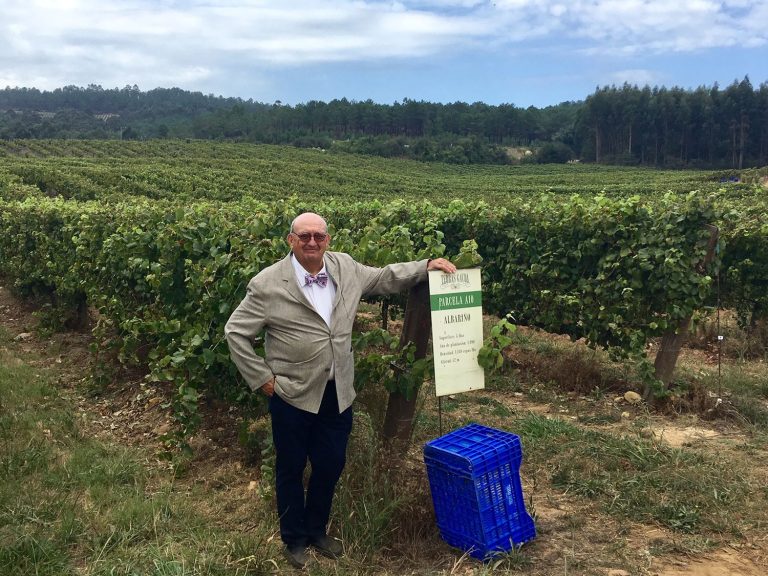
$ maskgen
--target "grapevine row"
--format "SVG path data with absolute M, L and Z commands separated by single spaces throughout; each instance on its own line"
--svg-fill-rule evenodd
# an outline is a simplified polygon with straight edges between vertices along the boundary
M 284 237 L 294 216 L 305 209 L 323 213 L 330 223 L 334 249 L 344 251 L 371 265 L 443 255 L 455 258 L 472 239 L 483 257 L 485 310 L 501 315 L 511 312 L 517 321 L 568 335 L 623 354 L 641 354 L 647 342 L 713 300 L 713 277 L 721 265 L 725 304 L 736 308 L 745 322 L 758 322 L 768 314 L 768 229 L 764 223 L 765 201 L 758 184 L 712 185 L 700 192 L 563 194 L 532 189 L 520 194 L 502 193 L 513 173 L 490 170 L 448 174 L 438 167 L 417 165 L 417 174 L 403 173 L 404 164 L 359 161 L 383 171 L 366 175 L 353 157 L 343 170 L 320 154 L 266 151 L 261 157 L 254 147 L 220 146 L 251 154 L 244 160 L 214 149 L 206 161 L 201 145 L 178 146 L 182 157 L 141 158 L 153 145 L 141 143 L 119 148 L 123 154 L 95 161 L 48 144 L 45 158 L 23 158 L 14 152 L 0 163 L 0 271 L 21 293 L 49 296 L 61 323 L 74 322 L 89 306 L 98 310 L 100 333 L 117 335 L 112 342 L 122 361 L 147 365 L 150 379 L 175 385 L 178 413 L 190 415 L 186 425 L 192 426 L 199 395 L 214 386 L 241 392 L 223 337 L 223 324 L 244 293 L 248 278 L 287 253 Z M 698 270 L 706 245 L 706 223 L 719 225 L 724 241 L 710 270 Z M 399 188 L 405 200 L 372 199 L 363 190 L 367 185 Z M 469 192 L 487 184 L 493 189 L 486 200 L 476 200 Z M 320 181 L 320 192 L 351 187 L 349 195 L 308 193 Z M 296 193 L 288 200 L 278 198 L 283 186 Z M 282 167 L 295 182 L 286 185 Z M 571 172 L 588 178 L 583 166 Z M 91 148 L 71 146 L 83 154 Z

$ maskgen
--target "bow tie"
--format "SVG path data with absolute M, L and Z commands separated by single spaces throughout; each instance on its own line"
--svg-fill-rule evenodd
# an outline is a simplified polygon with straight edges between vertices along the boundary
M 316 283 L 320 287 L 324 288 L 327 284 L 328 280 L 328 276 L 325 272 L 321 272 L 314 276 L 309 274 L 305 274 L 305 285 L 311 285 L 312 283 Z

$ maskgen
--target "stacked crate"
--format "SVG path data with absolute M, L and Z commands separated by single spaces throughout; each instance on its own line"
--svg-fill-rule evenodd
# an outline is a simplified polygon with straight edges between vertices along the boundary
M 437 522 L 442 538 L 449 544 L 468 552 L 471 556 L 483 560 L 508 551 L 534 538 L 536 534 L 534 523 L 525 508 L 519 473 L 522 456 L 520 438 L 514 434 L 476 424 L 471 424 L 425 444 L 424 455 Z

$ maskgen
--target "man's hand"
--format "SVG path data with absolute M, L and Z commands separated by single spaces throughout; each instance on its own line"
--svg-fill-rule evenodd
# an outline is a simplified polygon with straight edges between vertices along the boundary
M 261 390 L 266 396 L 271 397 L 274 393 L 274 385 L 275 381 L 274 377 L 261 386 Z
M 446 259 L 442 258 L 437 258 L 429 261 L 427 266 L 427 270 L 440 270 L 447 273 L 455 273 L 457 269 L 456 266 Z

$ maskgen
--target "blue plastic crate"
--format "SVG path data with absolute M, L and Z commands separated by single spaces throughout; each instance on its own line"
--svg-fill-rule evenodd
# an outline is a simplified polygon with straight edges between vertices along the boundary
M 517 435 L 476 424 L 471 424 L 427 443 L 423 451 L 437 522 L 442 538 L 450 545 L 461 549 L 478 559 L 485 560 L 501 552 L 505 552 L 534 538 L 536 534 L 534 522 L 525 508 L 519 473 L 522 455 L 520 439 Z

